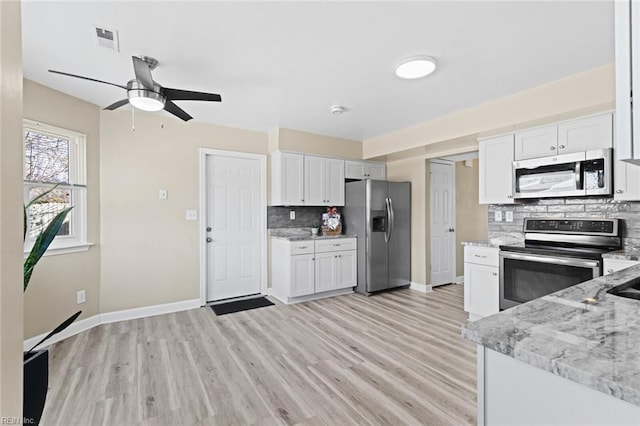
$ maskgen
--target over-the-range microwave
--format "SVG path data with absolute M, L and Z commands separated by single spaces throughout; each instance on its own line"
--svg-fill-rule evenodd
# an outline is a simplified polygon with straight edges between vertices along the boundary
M 612 148 L 598 150 L 586 151 L 555 156 L 523 160 L 513 162 L 514 198 L 533 198 L 608 195 L 612 194 Z

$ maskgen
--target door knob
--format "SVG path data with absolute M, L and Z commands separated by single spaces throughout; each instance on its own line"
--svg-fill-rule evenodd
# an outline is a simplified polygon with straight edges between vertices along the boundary
M 207 237 L 206 240 L 207 243 L 210 243 L 214 240 L 210 237 Z
M 623 190 L 619 189 L 618 188 L 615 192 L 618 194 L 624 193 L 623 192 Z
M 565 147 L 565 145 L 559 145 L 559 149 L 564 149 Z
M 556 147 L 554 146 L 550 146 L 550 150 L 556 150 Z

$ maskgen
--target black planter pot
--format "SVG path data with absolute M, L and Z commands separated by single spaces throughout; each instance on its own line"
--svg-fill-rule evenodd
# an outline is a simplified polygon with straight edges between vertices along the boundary
M 48 350 L 43 350 L 38 352 L 24 353 L 24 376 L 23 407 L 24 425 L 38 425 L 42 415 L 45 403 L 48 387 Z

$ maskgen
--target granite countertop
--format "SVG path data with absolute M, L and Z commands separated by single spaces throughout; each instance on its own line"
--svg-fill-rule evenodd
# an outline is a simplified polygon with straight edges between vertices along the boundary
M 483 346 L 547 371 L 630 403 L 640 406 L 640 301 L 617 296 L 606 293 L 608 289 L 640 277 L 640 265 L 601 277 L 574 286 L 465 325 L 461 333 L 465 338 Z M 584 302 L 586 298 L 595 299 L 593 303 Z
M 270 235 L 272 238 L 283 239 L 291 241 L 306 240 L 321 240 L 328 239 L 351 238 L 357 238 L 357 235 L 347 234 L 325 236 L 321 235 L 315 236 L 312 235 L 310 229 L 296 228 L 277 228 L 270 230 Z
M 640 251 L 636 250 L 619 250 L 603 254 L 603 258 L 617 259 L 622 260 L 627 260 L 640 261 Z
M 514 239 L 510 240 L 506 239 L 499 239 L 493 238 L 489 240 L 466 241 L 462 241 L 460 245 L 467 246 L 481 247 L 494 248 L 499 248 L 500 245 L 510 245 L 521 244 L 523 240 L 518 240 Z

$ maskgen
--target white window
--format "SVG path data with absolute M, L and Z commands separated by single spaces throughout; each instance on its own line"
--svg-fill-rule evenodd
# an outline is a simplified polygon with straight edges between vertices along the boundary
M 76 132 L 24 119 L 24 195 L 25 203 L 56 185 L 56 189 L 39 202 L 32 205 L 27 212 L 28 222 L 24 249 L 27 253 L 31 248 L 35 239 L 52 218 L 60 211 L 68 207 L 73 206 L 64 223 L 48 250 L 47 254 L 60 254 L 88 249 L 86 230 L 86 160 L 85 150 L 86 136 Z

